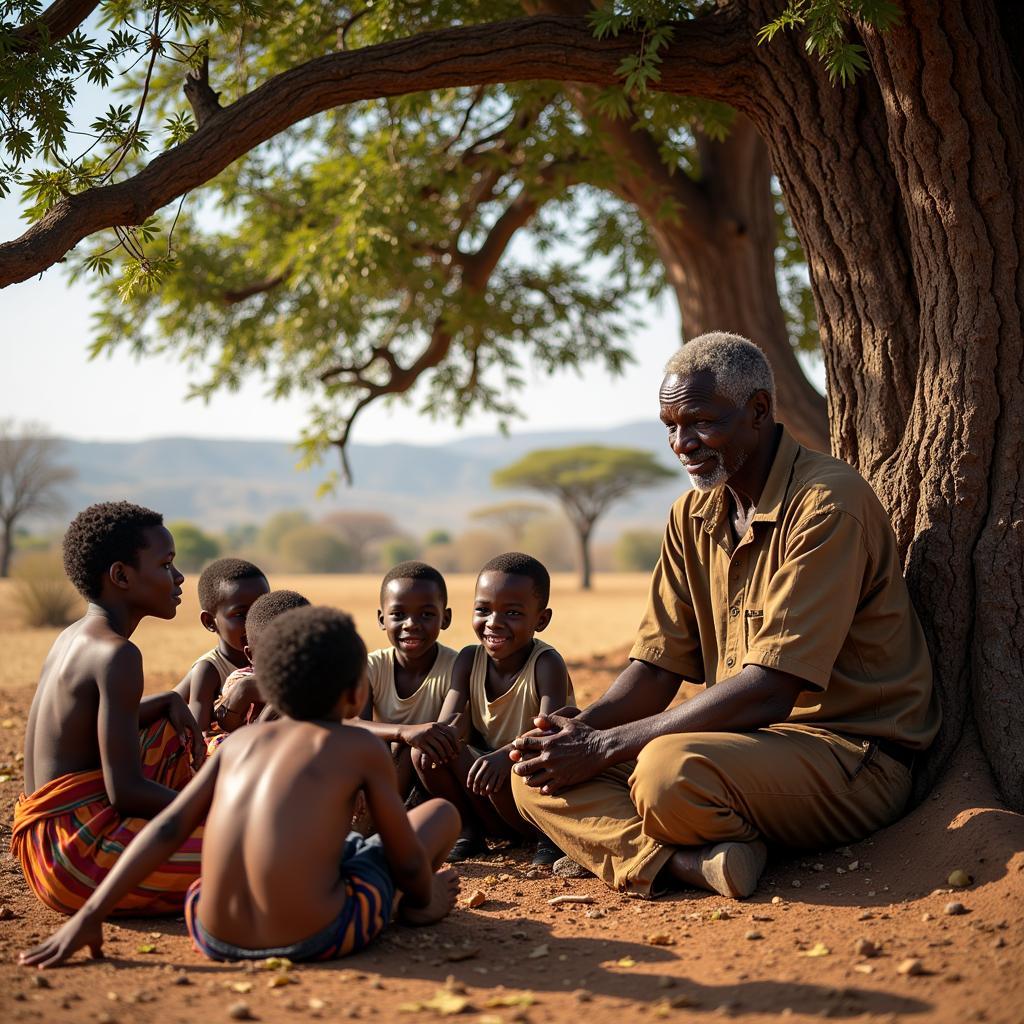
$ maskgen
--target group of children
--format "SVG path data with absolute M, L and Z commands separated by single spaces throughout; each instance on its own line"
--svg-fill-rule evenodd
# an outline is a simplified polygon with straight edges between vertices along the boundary
M 22 956 L 23 963 L 50 967 L 85 945 L 99 953 L 102 921 L 112 914 L 183 912 L 196 949 L 214 959 L 327 959 L 360 949 L 382 930 L 396 910 L 410 924 L 438 921 L 454 904 L 459 880 L 448 864 L 482 853 L 488 836 L 536 841 L 535 864 L 550 864 L 562 854 L 518 814 L 509 785 L 512 740 L 575 699 L 565 663 L 553 648 L 534 637 L 550 623 L 548 572 L 532 556 L 510 552 L 487 562 L 477 578 L 471 622 L 480 643 L 457 652 L 438 641 L 452 620 L 444 577 L 423 562 L 404 562 L 385 574 L 377 618 L 391 645 L 369 654 L 347 614 L 311 604 L 295 591 L 273 591 L 263 571 L 243 559 L 219 559 L 199 577 L 200 623 L 218 639 L 171 692 L 144 698 L 141 655 L 129 637 L 145 615 L 174 618 L 184 578 L 174 566 L 173 539 L 158 514 L 125 502 L 92 505 L 73 520 L 64 540 L 65 571 L 90 603 L 86 615 L 60 635 L 45 662 L 26 728 L 25 795 L 16 809 L 11 846 L 31 887 L 44 904 L 73 917 L 50 938 Z

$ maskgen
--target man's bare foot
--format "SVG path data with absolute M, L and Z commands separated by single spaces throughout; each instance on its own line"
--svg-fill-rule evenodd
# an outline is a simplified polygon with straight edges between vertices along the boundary
M 754 892 L 766 862 L 766 847 L 759 839 L 752 842 L 728 842 L 702 847 L 678 849 L 673 855 L 668 864 L 669 871 L 677 880 L 687 886 L 705 889 L 726 896 L 739 899 L 746 898 Z
M 451 911 L 455 904 L 460 884 L 459 876 L 455 869 L 448 867 L 437 871 L 433 876 L 430 902 L 425 907 L 410 907 L 404 897 L 399 906 L 399 915 L 403 923 L 416 926 L 428 925 L 439 921 Z

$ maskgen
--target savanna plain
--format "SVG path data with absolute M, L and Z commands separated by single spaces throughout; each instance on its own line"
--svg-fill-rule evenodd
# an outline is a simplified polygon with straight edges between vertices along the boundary
M 463 865 L 460 905 L 441 925 L 421 931 L 393 925 L 368 951 L 331 965 L 258 967 L 212 964 L 192 951 L 180 919 L 123 920 L 106 927 L 105 960 L 91 963 L 80 953 L 68 967 L 42 974 L 17 967 L 17 953 L 47 935 L 61 920 L 27 893 L 19 868 L 6 851 L 14 805 L 21 790 L 24 725 L 40 666 L 58 630 L 22 627 L 13 583 L 0 582 L 0 1021 L 135 1022 L 358 1020 L 426 1022 L 449 1016 L 481 1024 L 525 1024 L 584 1018 L 596 1024 L 613 1022 L 794 1019 L 1024 1022 L 1024 818 L 1003 809 L 984 764 L 966 743 L 935 791 L 898 824 L 852 847 L 775 855 L 755 896 L 742 903 L 688 890 L 651 903 L 627 899 L 592 879 L 568 881 L 531 869 L 527 849 L 497 846 L 485 858 Z M 598 697 L 624 665 L 631 637 L 644 608 L 647 575 L 600 575 L 592 592 L 580 592 L 573 576 L 555 576 L 551 602 L 555 615 L 544 637 L 564 654 L 581 704 Z M 193 576 L 175 621 L 144 621 L 134 638 L 143 652 L 149 692 L 173 686 L 211 641 L 199 624 Z M 386 643 L 376 624 L 377 576 L 274 576 L 271 583 L 351 612 L 370 649 Z M 472 640 L 469 619 L 473 577 L 457 576 L 449 580 L 455 622 L 443 639 L 455 648 Z M 971 884 L 953 889 L 948 879 L 954 871 L 966 872 Z M 569 894 L 589 902 L 559 901 Z

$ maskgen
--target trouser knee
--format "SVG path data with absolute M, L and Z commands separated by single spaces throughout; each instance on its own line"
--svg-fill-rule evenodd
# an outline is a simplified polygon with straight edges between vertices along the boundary
M 684 735 L 670 735 L 655 739 L 642 750 L 630 780 L 631 797 L 643 824 L 643 833 L 659 842 L 669 845 L 697 845 L 711 840 L 708 819 L 719 813 L 725 803 L 717 774 L 706 757 L 689 749 Z

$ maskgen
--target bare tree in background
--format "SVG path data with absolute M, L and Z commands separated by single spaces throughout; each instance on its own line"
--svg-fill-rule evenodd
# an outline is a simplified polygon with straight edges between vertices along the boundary
M 49 435 L 41 424 L 25 423 L 17 428 L 13 420 L 0 420 L 0 578 L 8 577 L 16 527 L 26 515 L 54 513 L 61 509 L 60 486 L 75 477 L 75 470 L 59 462 L 61 446 L 59 440 Z

